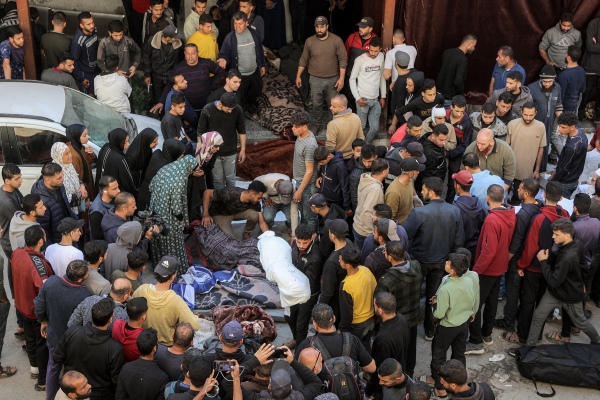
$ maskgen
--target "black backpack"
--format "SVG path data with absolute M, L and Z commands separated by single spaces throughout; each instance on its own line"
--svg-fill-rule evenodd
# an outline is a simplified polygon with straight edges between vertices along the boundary
M 358 381 L 359 367 L 357 362 L 350 357 L 352 336 L 349 332 L 342 332 L 343 342 L 343 347 L 342 356 L 332 358 L 326 349 L 319 337 L 316 335 L 311 338 L 311 346 L 320 351 L 323 361 L 323 368 L 320 374 L 324 379 L 324 381 L 327 386 L 327 392 L 336 394 L 340 400 L 354 400 L 363 398 L 361 387 Z
M 542 397 L 552 397 L 557 392 L 551 387 L 552 393 L 544 394 L 538 392 L 536 381 L 568 386 L 579 386 L 600 389 L 600 344 L 592 344 L 567 343 L 563 345 L 543 345 L 532 347 L 524 346 L 520 347 L 517 353 L 517 367 L 522 376 L 533 381 L 538 395 Z

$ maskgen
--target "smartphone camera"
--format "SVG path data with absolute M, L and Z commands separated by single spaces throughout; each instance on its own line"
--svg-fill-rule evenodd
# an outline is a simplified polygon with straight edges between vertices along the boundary
M 235 363 L 233 362 L 228 361 L 224 360 L 215 360 L 213 365 L 213 369 L 218 372 L 230 372 L 233 370 Z

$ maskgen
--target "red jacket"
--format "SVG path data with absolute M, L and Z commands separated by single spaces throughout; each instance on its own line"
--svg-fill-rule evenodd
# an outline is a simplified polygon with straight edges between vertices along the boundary
M 29 319 L 37 319 L 34 309 L 34 300 L 37 296 L 43 284 L 48 277 L 54 275 L 54 273 L 49 263 L 45 258 L 43 254 L 39 253 L 28 247 L 16 249 L 12 254 L 11 260 L 11 264 L 14 287 L 15 305 L 19 312 Z M 43 273 L 45 276 L 41 277 L 34 263 L 34 259 L 43 264 Z
M 125 361 L 126 362 L 137 360 L 141 355 L 137 346 L 137 338 L 143 330 L 143 328 L 130 329 L 126 327 L 127 321 L 120 319 L 118 319 L 113 322 L 112 331 L 112 338 L 122 345 Z
M 540 264 L 537 258 L 537 253 L 542 249 L 551 249 L 554 242 L 552 238 L 553 232 L 551 228 L 552 222 L 564 217 L 569 217 L 569 213 L 560 206 L 546 206 L 542 207 L 540 213 L 536 215 L 532 221 L 527 237 L 524 249 L 521 257 L 517 263 L 518 269 L 526 269 L 532 272 L 542 273 Z
M 373 32 L 371 32 L 371 37 L 363 43 L 358 31 L 356 31 L 350 35 L 347 39 L 345 43 L 345 47 L 348 55 L 350 57 L 352 48 L 360 49 L 363 53 L 369 51 L 370 44 L 371 40 L 378 36 Z M 347 75 L 349 76 L 349 72 Z
M 488 215 L 485 219 L 479 236 L 476 253 L 476 259 L 473 271 L 480 275 L 493 276 L 500 276 L 507 271 L 509 258 L 508 255 L 508 250 L 516 224 L 516 215 L 513 207 L 506 209 L 494 209 L 490 210 Z

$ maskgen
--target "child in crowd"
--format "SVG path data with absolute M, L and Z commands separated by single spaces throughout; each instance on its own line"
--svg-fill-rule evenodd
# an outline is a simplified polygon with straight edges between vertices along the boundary
M 356 161 L 360 158 L 361 154 L 362 146 L 364 146 L 366 143 L 364 139 L 355 139 L 352 143 L 352 157 L 349 158 L 346 162 L 346 169 L 350 175 L 352 171 L 353 171 L 356 166 Z

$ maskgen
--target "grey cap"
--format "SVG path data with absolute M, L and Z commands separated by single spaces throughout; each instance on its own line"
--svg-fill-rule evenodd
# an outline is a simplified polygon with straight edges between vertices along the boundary
M 401 67 L 405 68 L 408 67 L 410 60 L 410 56 L 406 52 L 400 51 L 396 51 L 395 56 L 395 60 L 397 64 Z
M 270 380 L 270 391 L 274 398 L 278 399 L 282 399 L 286 397 L 290 394 L 291 390 L 291 369 L 290 365 L 287 361 L 283 360 L 276 360 L 273 364 Z
M 168 25 L 170 26 L 165 27 L 162 31 L 163 36 L 171 38 L 179 39 L 183 39 L 185 37 L 183 33 L 179 30 L 178 30 L 176 26 L 172 25 Z
M 279 196 L 279 200 L 280 200 L 282 204 L 290 204 L 292 200 L 293 190 L 293 185 L 291 181 L 287 180 L 284 180 L 279 183 L 277 190 Z
M 425 165 L 426 159 L 424 152 L 423 146 L 421 143 L 417 142 L 412 142 L 407 145 L 406 150 L 406 151 L 420 163 Z

